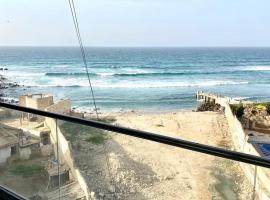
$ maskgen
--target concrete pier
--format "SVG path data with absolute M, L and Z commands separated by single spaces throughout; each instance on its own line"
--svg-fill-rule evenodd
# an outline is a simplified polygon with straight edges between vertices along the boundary
M 202 92 L 204 91 L 197 91 L 196 93 L 196 97 L 197 101 L 202 101 L 206 103 L 211 103 L 215 104 L 217 100 L 218 99 L 222 96 L 220 95 L 213 94 L 207 93 Z

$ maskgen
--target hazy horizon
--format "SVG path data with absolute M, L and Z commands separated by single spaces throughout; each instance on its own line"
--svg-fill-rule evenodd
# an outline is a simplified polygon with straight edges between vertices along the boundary
M 104 0 L 99 0 L 85 1 L 79 0 L 75 2 L 83 42 L 85 46 L 102 47 L 270 47 L 270 14 L 268 10 L 270 3 L 269 1 L 263 0 L 259 3 L 252 0 L 227 1 L 197 0 L 185 0 L 181 1 L 173 0 L 169 0 L 165 2 L 160 0 L 146 0 L 142 1 L 126 0 L 116 0 L 112 1 Z M 68 3 L 68 1 L 28 0 L 15 0 L 11 1 L 0 1 L 0 46 L 77 46 L 77 40 Z
M 84 48 L 270 48 L 270 46 L 90 46 L 84 45 Z M 56 45 L 0 45 L 0 48 L 7 47 L 45 47 L 60 48 L 64 47 L 75 48 L 79 48 L 79 46 L 73 45 L 74 46 L 64 45 L 60 46 Z

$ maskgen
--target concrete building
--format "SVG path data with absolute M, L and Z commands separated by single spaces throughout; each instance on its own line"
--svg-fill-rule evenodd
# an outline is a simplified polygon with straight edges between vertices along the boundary
M 46 110 L 44 109 L 54 104 L 53 97 L 52 95 L 36 94 L 27 94 L 29 95 L 24 95 L 19 97 L 19 104 L 20 106 L 32 108 L 42 110 Z M 21 121 L 25 120 L 25 118 L 29 121 L 40 121 L 40 122 L 44 120 L 44 117 L 43 117 L 28 113 L 22 113 L 21 117 Z
M 15 134 L 17 134 L 21 131 L 18 129 L 17 129 L 3 125 L 1 125 L 0 128 L 0 165 L 5 165 L 8 161 L 9 158 L 18 154 L 19 148 L 19 141 Z
M 19 97 L 19 105 L 24 107 L 35 108 L 33 109 L 43 110 L 51 112 L 55 112 L 60 114 L 64 114 L 71 115 L 71 103 L 69 99 L 66 99 L 55 102 L 52 95 L 44 94 L 28 94 Z M 43 122 L 45 118 L 43 117 L 28 113 L 22 113 L 21 118 L 21 122 L 27 119 L 27 121 L 34 121 Z
M 19 104 L 20 106 L 29 107 L 31 108 L 44 110 L 46 108 L 54 104 L 53 97 L 52 95 L 38 94 L 27 94 L 29 95 L 24 95 L 19 97 Z
M 37 138 L 40 141 L 34 141 L 34 137 L 21 140 L 25 145 L 21 147 L 23 153 L 19 156 L 22 158 L 29 159 L 32 153 L 37 153 L 36 150 L 39 149 L 42 156 L 50 155 L 54 157 L 51 163 L 46 167 L 49 177 L 49 182 L 48 187 L 53 191 L 47 194 L 48 199 L 57 199 L 59 194 L 58 190 L 59 182 L 60 179 L 61 193 L 61 199 L 88 199 L 89 193 L 87 185 L 78 168 L 76 167 L 69 142 L 66 140 L 59 127 L 62 121 L 58 120 L 57 124 L 55 119 L 24 113 L 21 117 L 21 125 L 24 120 L 27 120 L 27 125 L 25 131 Z M 71 103 L 69 99 L 66 99 L 54 102 L 53 97 L 49 95 L 35 94 L 31 95 L 24 95 L 19 98 L 19 105 L 36 109 L 43 110 L 50 112 L 79 117 L 84 117 L 83 113 L 77 113 L 71 110 Z M 31 143 L 31 146 L 27 145 Z M 68 192 L 61 192 L 66 191 Z
M 41 138 L 38 137 L 32 134 L 25 132 L 21 129 L 19 129 L 12 127 L 6 125 L 0 124 L 0 165 L 4 165 L 8 163 L 11 163 L 17 160 L 25 160 L 29 159 L 33 156 L 39 156 L 51 154 L 49 153 L 52 152 L 52 147 L 45 149 L 46 145 L 41 146 Z M 44 141 L 48 138 L 44 139 L 43 137 L 43 142 L 47 142 L 49 141 Z
M 19 138 L 19 159 L 22 160 L 26 160 L 31 158 L 31 156 L 39 156 L 41 155 L 40 144 L 40 138 L 34 136 L 29 134 L 23 133 L 18 136 Z

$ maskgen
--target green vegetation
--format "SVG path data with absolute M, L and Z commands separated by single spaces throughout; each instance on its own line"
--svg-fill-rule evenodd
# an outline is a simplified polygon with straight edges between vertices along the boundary
M 78 124 L 71 123 L 69 122 L 64 122 L 60 127 L 63 132 L 63 133 L 68 140 L 72 142 L 73 141 L 77 139 L 78 137 L 82 139 L 82 137 L 85 141 L 90 142 L 94 144 L 100 144 L 104 143 L 105 140 L 108 139 L 108 135 L 107 134 L 104 130 L 91 127 Z M 102 118 L 98 121 L 101 121 L 107 123 L 113 123 L 115 120 L 115 118 L 107 117 L 106 118 Z
M 262 104 L 256 104 L 255 107 L 257 110 L 264 110 L 265 108 L 266 107 Z
M 102 117 L 104 118 L 100 118 L 99 121 L 106 123 L 109 123 L 110 124 L 116 121 L 117 120 L 113 117 Z
M 236 112 L 236 114 L 237 118 L 241 118 L 243 116 L 244 112 L 244 107 L 241 103 Z
M 1 108 L 0 117 L 0 119 L 5 119 L 3 120 L 8 119 L 12 117 L 11 112 L 11 110 L 9 109 Z
M 102 144 L 106 139 L 106 137 L 102 134 L 92 134 L 85 140 L 94 144 Z
M 234 104 L 230 105 L 230 106 L 232 110 L 233 114 L 237 116 L 237 118 L 241 118 L 242 117 L 244 113 L 244 109 L 245 109 L 243 105 L 241 104 Z
M 255 104 L 255 105 L 257 109 L 266 110 L 268 115 L 269 113 L 270 115 L 270 102 L 261 102 L 263 103 L 259 103 Z
M 28 177 L 32 176 L 36 174 L 44 174 L 45 172 L 45 168 L 42 166 L 35 164 L 19 164 L 14 167 L 10 169 L 10 172 L 15 175 L 26 177 Z

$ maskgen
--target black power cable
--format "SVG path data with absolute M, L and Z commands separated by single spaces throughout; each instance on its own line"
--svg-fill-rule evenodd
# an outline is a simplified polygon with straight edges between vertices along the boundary
M 87 74 L 88 82 L 91 90 L 92 100 L 93 98 L 94 108 L 96 113 L 97 119 L 99 119 L 98 112 L 96 104 L 96 102 L 93 89 L 91 82 L 90 76 L 86 59 L 85 51 L 83 45 L 79 28 L 79 25 L 76 12 L 75 6 L 73 0 L 68 0 L 71 12 L 74 25 L 75 29 L 79 44 L 82 57 L 84 65 Z

